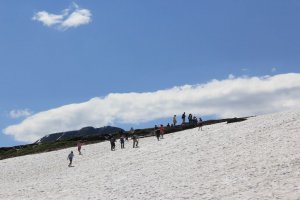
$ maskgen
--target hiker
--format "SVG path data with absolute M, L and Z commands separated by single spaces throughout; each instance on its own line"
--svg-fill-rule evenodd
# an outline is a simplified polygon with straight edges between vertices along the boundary
M 192 114 L 189 114 L 188 119 L 190 125 L 192 122 Z
M 137 148 L 138 146 L 138 142 L 139 140 L 137 135 L 133 135 L 132 137 L 133 143 L 133 148 Z
M 201 132 L 202 130 L 203 122 L 201 117 L 200 116 L 198 123 L 198 128 L 199 126 L 198 132 L 201 128 Z
M 73 166 L 72 165 L 72 161 L 74 156 L 74 154 L 72 150 L 71 152 L 68 156 L 68 158 L 67 158 L 70 162 L 68 166 L 69 167 Z
M 125 139 L 124 135 L 123 134 L 120 138 L 121 148 L 121 149 L 126 148 L 124 147 Z
M 177 120 L 176 119 L 176 115 L 174 115 L 173 118 L 173 125 L 176 126 Z
M 169 129 L 170 125 L 169 122 L 166 127 L 168 127 Z
M 160 131 L 158 127 L 156 126 L 158 125 L 155 125 L 154 130 L 155 136 L 156 136 L 158 141 L 159 141 L 160 135 Z
M 112 136 L 110 140 L 111 146 L 111 151 L 114 151 L 115 149 L 115 141 L 116 141 L 114 137 Z
M 165 130 L 162 124 L 161 125 L 159 129 L 161 138 L 163 139 L 163 137 Z
M 182 115 L 182 124 L 186 123 L 185 122 L 185 116 L 186 118 L 185 111 Z
M 79 155 L 82 155 L 81 150 L 81 146 L 82 148 L 83 143 L 80 142 L 82 141 L 78 141 L 77 146 Z
M 196 127 L 198 123 L 198 120 L 196 116 L 194 116 L 192 121 L 194 126 Z

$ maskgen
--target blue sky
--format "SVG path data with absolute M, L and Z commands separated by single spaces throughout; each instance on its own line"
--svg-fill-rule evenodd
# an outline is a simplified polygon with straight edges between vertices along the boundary
M 0 101 L 0 146 L 8 146 L 27 143 L 38 135 L 26 140 L 26 134 L 41 132 L 38 136 L 47 135 L 47 125 L 42 129 L 34 127 L 48 122 L 41 120 L 41 114 L 52 110 L 69 108 L 57 113 L 61 116 L 54 122 L 49 123 L 52 127 L 57 125 L 57 132 L 77 128 L 74 124 L 99 126 L 106 125 L 117 125 L 126 129 L 131 126 L 140 127 L 149 126 L 172 115 L 170 110 L 162 111 L 159 106 L 155 111 L 155 106 L 145 113 L 149 118 L 139 120 L 141 116 L 135 116 L 137 112 L 144 112 L 142 108 L 153 104 L 136 102 L 136 99 L 154 98 L 157 106 L 162 102 L 180 109 L 172 111 L 178 115 L 185 111 L 195 112 L 194 114 L 208 116 L 229 116 L 243 114 L 260 114 L 292 108 L 298 103 L 300 98 L 291 93 L 299 90 L 300 36 L 300 2 L 295 0 L 283 1 L 279 0 L 219 1 L 154 1 L 55 1 L 20 1 L 11 0 L 0 2 L 0 21 L 1 25 L 0 44 L 0 90 L 2 94 Z M 217 93 L 225 81 L 230 81 L 230 86 L 243 83 L 246 91 L 249 83 L 255 80 L 264 85 L 266 81 L 264 76 L 271 76 L 266 80 L 272 83 L 271 89 L 274 100 L 274 106 L 265 110 L 244 107 L 231 111 L 219 110 L 211 105 L 209 111 L 195 108 L 208 106 L 202 97 L 196 97 L 198 103 L 177 104 L 169 95 L 169 91 L 176 86 L 181 90 L 170 94 L 180 96 L 186 91 L 185 85 L 203 88 L 215 88 Z M 73 26 L 63 26 L 62 21 L 48 27 L 37 16 L 42 11 L 61 17 L 68 10 L 64 20 L 78 11 L 89 11 L 86 20 Z M 105 101 L 106 108 L 96 112 L 110 112 L 110 117 L 103 121 L 95 117 L 88 119 L 79 116 L 97 115 L 88 108 L 80 106 L 96 98 L 101 105 Z M 293 101 L 286 105 L 277 105 L 282 99 L 275 99 L 280 92 L 292 94 L 286 99 Z M 112 102 L 116 103 L 123 117 L 116 116 Z M 291 81 L 283 88 L 275 86 L 283 80 Z M 253 101 L 263 104 L 257 108 L 265 107 L 264 96 Z M 132 104 L 142 105 L 129 111 L 124 108 Z M 238 93 L 237 99 L 243 99 L 250 94 Z M 219 88 L 212 86 L 214 78 L 220 82 Z M 111 94 L 120 94 L 116 98 L 106 98 Z M 80 108 L 74 114 L 73 109 L 78 103 Z M 259 95 L 271 93 L 268 91 L 259 91 Z M 6 130 L 8 126 L 16 125 L 15 129 Z M 122 99 L 126 99 L 127 104 L 121 106 Z M 198 90 L 187 89 L 193 93 L 198 94 Z M 260 96 L 253 92 L 251 97 Z M 164 102 L 160 99 L 172 99 Z M 92 104 L 98 108 L 99 103 Z M 294 73 L 291 79 L 289 73 Z M 139 95 L 132 97 L 132 93 Z M 289 90 L 292 86 L 293 92 Z

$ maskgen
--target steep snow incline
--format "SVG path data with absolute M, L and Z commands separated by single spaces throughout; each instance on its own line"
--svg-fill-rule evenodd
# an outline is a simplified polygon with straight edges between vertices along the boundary
M 133 149 L 131 141 L 125 144 L 126 149 L 121 150 L 117 142 L 117 151 L 110 151 L 110 144 L 106 142 L 87 146 L 83 146 L 83 156 L 76 155 L 74 161 L 74 167 L 68 167 L 67 154 L 72 150 L 77 153 L 75 148 L 68 149 L 52 152 L 14 158 L 0 161 L 0 180 L 1 184 L 0 191 L 0 199 L 144 199 L 234 199 L 300 199 L 300 110 L 254 117 L 242 122 L 230 124 L 220 124 L 204 127 L 202 132 L 195 129 L 165 135 L 165 139 L 158 141 L 153 137 L 140 140 L 140 148 Z

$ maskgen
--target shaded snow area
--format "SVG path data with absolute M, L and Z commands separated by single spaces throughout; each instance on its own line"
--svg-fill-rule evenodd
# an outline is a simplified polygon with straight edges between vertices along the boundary
M 298 110 L 261 116 L 250 118 L 243 122 L 228 124 L 223 123 L 204 127 L 200 132 L 197 128 L 167 135 L 161 141 L 157 141 L 155 137 L 140 139 L 140 148 L 132 149 L 132 141 L 125 143 L 125 149 L 121 149 L 118 141 L 116 151 L 111 151 L 109 142 L 83 146 L 83 155 L 79 156 L 75 147 L 58 151 L 14 158 L 0 161 L 0 199 L 118 199 L 168 199 L 172 200 L 179 199 L 279 199 L 300 199 L 300 110 Z M 72 149 L 76 155 L 73 162 L 74 167 L 68 167 L 67 155 Z

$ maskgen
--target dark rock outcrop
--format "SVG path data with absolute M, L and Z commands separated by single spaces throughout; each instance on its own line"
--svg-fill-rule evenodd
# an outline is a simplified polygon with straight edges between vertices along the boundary
M 113 134 L 119 133 L 120 131 L 124 131 L 123 129 L 116 127 L 109 126 L 105 126 L 105 127 L 98 128 L 90 127 L 85 127 L 79 130 L 56 133 L 50 134 L 43 137 L 34 143 L 41 143 L 58 141 L 67 140 L 88 140 L 94 138 L 99 140 L 100 139 L 104 139 L 108 137 Z

